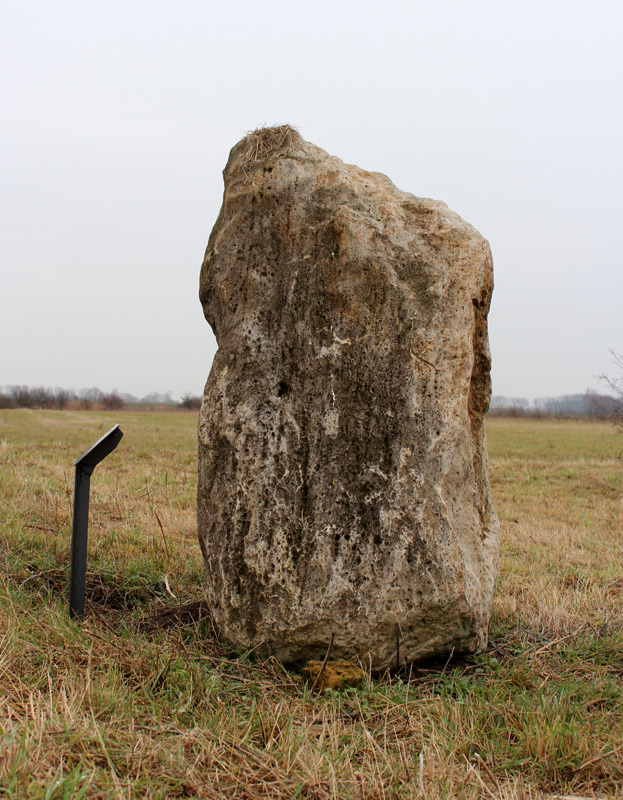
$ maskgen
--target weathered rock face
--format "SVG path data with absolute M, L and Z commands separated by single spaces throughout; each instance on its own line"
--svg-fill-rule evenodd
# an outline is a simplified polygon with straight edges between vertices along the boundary
M 379 669 L 400 662 L 414 661 L 438 653 L 474 650 L 484 645 L 498 566 L 498 523 L 491 506 L 483 421 L 490 395 L 487 316 L 492 289 L 492 263 L 488 242 L 442 202 L 418 198 L 397 189 L 386 176 L 346 165 L 284 127 L 255 132 L 234 146 L 224 172 L 225 196 L 202 266 L 200 298 L 219 345 L 205 391 L 199 425 L 198 531 L 205 562 L 205 592 L 223 636 L 238 648 L 265 643 L 285 663 L 323 656 L 334 633 L 333 656 L 360 660 Z

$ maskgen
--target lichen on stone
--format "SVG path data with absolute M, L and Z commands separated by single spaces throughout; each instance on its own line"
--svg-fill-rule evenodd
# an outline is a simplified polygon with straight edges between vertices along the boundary
M 348 661 L 340 659 L 325 662 L 312 660 L 301 670 L 301 674 L 308 684 L 319 691 L 328 690 L 341 691 L 347 688 L 361 688 L 364 676 L 362 669 Z

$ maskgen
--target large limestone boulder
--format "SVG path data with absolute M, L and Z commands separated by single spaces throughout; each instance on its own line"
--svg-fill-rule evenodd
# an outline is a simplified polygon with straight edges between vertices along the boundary
M 234 146 L 225 169 L 223 206 L 209 240 L 201 274 L 200 299 L 219 346 L 205 390 L 199 425 L 198 533 L 205 561 L 205 591 L 221 635 L 235 647 L 248 648 L 263 643 L 284 663 L 323 656 L 333 636 L 333 656 L 359 660 L 375 669 L 451 651 L 472 651 L 485 645 L 498 563 L 498 523 L 491 506 L 483 418 L 491 396 L 487 317 L 493 283 L 491 254 L 487 241 L 442 202 L 419 198 L 397 189 L 387 177 L 344 164 L 285 127 L 256 131 Z

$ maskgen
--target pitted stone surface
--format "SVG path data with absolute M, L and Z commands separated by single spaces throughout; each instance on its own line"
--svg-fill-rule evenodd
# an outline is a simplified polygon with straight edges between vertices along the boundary
M 493 284 L 491 252 L 485 239 L 443 203 L 399 191 L 386 176 L 347 165 L 283 127 L 253 133 L 234 146 L 224 172 L 225 191 L 221 212 L 210 237 L 201 274 L 200 298 L 219 345 L 205 390 L 199 424 L 198 534 L 204 557 L 206 594 L 220 632 L 234 647 L 247 648 L 263 642 L 285 663 L 323 657 L 334 633 L 333 655 L 381 668 L 410 661 L 449 651 L 472 651 L 485 645 L 498 563 L 499 526 L 491 506 L 483 419 L 490 397 L 487 316 Z

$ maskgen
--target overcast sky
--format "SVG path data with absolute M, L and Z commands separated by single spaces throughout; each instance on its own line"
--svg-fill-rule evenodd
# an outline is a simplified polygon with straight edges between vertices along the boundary
M 141 395 L 151 391 L 201 394 L 217 346 L 198 302 L 198 270 L 222 199 L 222 171 L 231 147 L 249 130 L 263 124 L 293 123 L 307 139 L 349 163 L 387 174 L 401 190 L 442 200 L 481 231 L 493 248 L 496 286 L 489 320 L 495 394 L 535 398 L 600 388 L 596 376 L 614 369 L 608 348 L 623 350 L 623 171 L 622 78 L 623 4 L 618 0 L 435 0 L 231 1 L 159 0 L 4 0 L 0 38 L 0 84 L 1 90 L 0 173 L 0 383 L 114 389 Z

